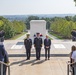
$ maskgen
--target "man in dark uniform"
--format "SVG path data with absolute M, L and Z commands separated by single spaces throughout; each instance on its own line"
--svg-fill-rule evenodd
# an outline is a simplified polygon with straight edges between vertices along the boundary
M 27 60 L 30 60 L 31 51 L 32 45 L 32 40 L 28 37 L 31 35 L 27 34 L 27 37 L 24 41 L 24 43 L 26 51 Z
M 8 55 L 5 49 L 3 44 L 4 40 L 4 34 L 1 30 L 0 35 L 0 61 L 1 61 L 7 64 L 9 63 Z M 3 65 L 3 75 L 6 75 L 7 66 L 5 65 Z M 1 63 L 0 65 L 0 75 L 1 75 Z
M 50 51 L 51 41 L 48 37 L 47 34 L 45 40 L 44 38 L 44 42 L 45 54 L 45 60 L 47 60 L 47 56 L 49 61 L 50 56 Z M 48 55 L 47 53 L 48 51 Z
M 36 50 L 36 59 L 39 60 L 40 60 L 41 49 L 42 45 L 42 38 L 40 38 L 40 34 L 38 33 L 37 32 L 37 36 L 38 37 L 34 38 L 34 46 Z

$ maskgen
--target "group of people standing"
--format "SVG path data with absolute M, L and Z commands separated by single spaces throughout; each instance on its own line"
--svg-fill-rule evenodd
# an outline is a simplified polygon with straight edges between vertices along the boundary
M 41 52 L 41 50 L 43 42 L 41 36 L 40 38 L 40 33 L 37 33 L 35 38 L 34 39 L 34 45 L 36 52 L 36 60 L 40 60 Z M 30 35 L 28 34 L 27 33 L 27 37 L 28 38 L 24 39 L 24 44 L 25 46 L 27 59 L 25 60 L 30 60 L 31 53 L 32 43 L 32 39 L 30 39 Z M 50 57 L 50 51 L 51 41 L 48 37 L 47 34 L 45 39 L 44 40 L 45 55 L 45 60 L 47 60 L 47 57 L 49 61 Z

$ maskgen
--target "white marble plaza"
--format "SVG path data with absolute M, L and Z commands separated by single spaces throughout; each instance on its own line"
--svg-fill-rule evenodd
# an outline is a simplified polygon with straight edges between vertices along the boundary
M 10 48 L 13 49 L 20 49 L 24 46 L 22 45 L 14 45 Z
M 66 47 L 62 44 L 53 44 L 55 48 L 64 48 Z

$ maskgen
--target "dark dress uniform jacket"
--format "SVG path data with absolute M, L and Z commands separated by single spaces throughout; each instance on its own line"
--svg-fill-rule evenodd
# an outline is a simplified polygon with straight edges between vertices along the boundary
M 46 40 L 48 39 L 44 39 L 44 48 L 45 46 L 49 46 L 50 49 L 51 41 L 50 39 Z
M 24 43 L 26 49 L 30 49 L 32 45 L 32 40 L 30 39 L 26 39 L 25 38 Z
M 0 45 L 0 61 L 5 62 L 3 63 L 8 63 L 9 62 L 8 55 L 4 47 L 4 45 Z M 3 75 L 6 75 L 7 66 L 5 65 L 3 65 Z M 0 75 L 1 73 L 1 63 L 0 65 Z
M 34 40 L 34 44 L 35 48 L 41 48 L 42 46 L 42 38 L 37 38 L 37 36 Z
M 2 61 L 6 63 L 9 62 L 8 55 L 6 51 L 7 50 L 5 50 L 3 45 L 0 45 L 0 61 Z

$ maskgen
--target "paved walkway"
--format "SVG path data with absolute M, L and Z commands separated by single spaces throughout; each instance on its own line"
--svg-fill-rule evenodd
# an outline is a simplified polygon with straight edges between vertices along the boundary
M 51 58 L 50 56 L 50 60 L 45 61 L 45 54 L 44 56 L 45 52 L 44 47 L 42 48 L 41 53 L 41 60 L 36 61 L 35 52 L 35 50 L 33 46 L 31 51 L 32 55 L 31 53 L 31 59 L 27 61 L 26 60 L 26 52 L 23 44 L 23 40 L 8 40 L 4 42 L 5 46 L 6 49 L 9 55 L 10 62 L 11 66 L 11 75 L 67 75 L 67 62 L 69 59 L 69 54 L 71 50 L 71 46 L 76 44 L 76 42 L 68 41 L 69 42 L 65 41 L 57 40 L 52 40 L 52 44 L 50 54 Z
M 69 54 L 71 50 L 71 46 L 74 45 L 76 45 L 76 42 L 72 42 L 71 40 L 60 40 L 57 38 L 47 33 L 52 39 L 53 37 L 50 53 L 50 60 L 45 61 L 45 52 L 44 47 L 42 47 L 41 54 L 41 60 L 36 61 L 36 56 L 35 58 L 36 54 L 35 56 L 35 50 L 33 46 L 32 45 L 31 54 L 31 59 L 27 61 L 26 60 L 26 52 L 24 46 L 24 45 L 22 38 L 23 40 L 26 36 L 26 34 L 16 40 L 13 40 L 9 41 L 11 40 L 6 40 L 4 43 L 6 49 L 9 55 L 10 62 L 11 66 L 11 75 L 67 75 L 67 62 L 69 59 Z
M 34 56 L 33 58 L 32 56 L 31 60 L 26 61 L 25 58 L 26 57 L 20 57 L 22 58 L 17 57 L 19 58 L 10 58 L 11 64 L 11 75 L 67 75 L 67 63 L 66 63 L 69 59 L 70 58 L 62 57 L 51 57 L 50 60 L 45 61 L 44 57 L 41 57 L 41 60 L 36 61 Z
M 48 33 L 47 34 L 48 36 L 54 40 L 60 40 L 58 38 Z

